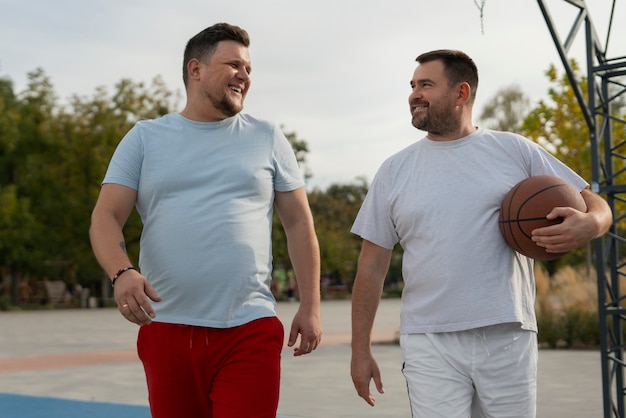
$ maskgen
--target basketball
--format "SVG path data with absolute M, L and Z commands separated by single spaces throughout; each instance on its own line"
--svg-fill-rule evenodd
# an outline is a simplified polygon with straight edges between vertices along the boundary
M 531 233 L 534 229 L 561 223 L 563 219 L 559 218 L 550 221 L 544 217 L 556 207 L 570 207 L 586 213 L 586 205 L 579 191 L 565 181 L 557 177 L 544 175 L 530 177 L 520 182 L 509 191 L 503 200 L 500 208 L 499 225 L 501 233 L 509 246 L 519 253 L 538 260 L 554 260 L 567 253 L 549 253 L 543 248 L 536 245 L 531 238 Z

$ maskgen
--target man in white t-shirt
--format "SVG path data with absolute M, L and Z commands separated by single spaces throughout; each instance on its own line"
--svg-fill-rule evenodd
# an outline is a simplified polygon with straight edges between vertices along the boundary
M 220 22 L 191 37 L 184 51 L 183 76 L 188 99 L 184 111 L 137 123 L 120 142 L 111 160 L 92 217 L 90 235 L 95 256 L 111 278 L 119 310 L 126 319 L 141 326 L 137 341 L 138 353 L 145 370 L 152 417 L 275 418 L 280 384 L 280 361 L 285 331 L 275 312 L 275 301 L 270 289 L 272 264 L 271 241 L 273 207 L 277 210 L 283 225 L 299 289 L 300 305 L 291 325 L 288 346 L 294 346 L 294 356 L 308 354 L 318 346 L 321 337 L 319 276 L 319 250 L 304 184 L 291 145 L 276 125 L 241 113 L 250 82 L 249 36 L 244 29 Z M 134 206 L 143 220 L 139 265 L 141 273 L 132 265 L 126 253 L 122 229 Z
M 369 388 L 371 379 L 380 393 L 384 390 L 379 369 L 370 349 L 371 331 L 393 247 L 399 243 L 403 249 L 403 290 L 400 328 L 403 365 L 413 416 L 433 418 L 478 417 L 534 417 L 536 409 L 537 327 L 534 311 L 535 286 L 532 260 L 512 250 L 502 238 L 498 225 L 500 203 L 508 191 L 521 180 L 536 175 L 551 175 L 563 178 L 579 190 L 587 205 L 586 214 L 570 208 L 555 208 L 547 218 L 564 217 L 563 223 L 533 231 L 533 240 L 549 252 L 566 252 L 606 233 L 612 222 L 611 210 L 603 199 L 589 190 L 587 182 L 535 143 L 519 135 L 477 128 L 472 123 L 472 109 L 478 84 L 478 73 L 473 60 L 461 51 L 437 50 L 420 55 L 411 83 L 409 102 L 413 126 L 427 132 L 427 136 L 387 159 L 378 171 L 352 228 L 363 240 L 352 296 L 352 378 L 358 394 L 373 406 L 376 402 Z

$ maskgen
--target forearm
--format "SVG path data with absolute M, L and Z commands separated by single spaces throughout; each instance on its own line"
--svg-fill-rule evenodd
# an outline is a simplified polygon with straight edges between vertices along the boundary
M 122 229 L 135 204 L 137 194 L 136 190 L 117 184 L 104 184 L 91 216 L 91 224 L 89 232 L 92 249 L 96 258 L 110 278 L 121 269 L 130 266 L 131 264 L 126 252 Z
M 319 315 L 320 295 L 320 256 L 318 243 L 314 228 L 314 221 L 309 207 L 305 188 L 303 187 L 289 192 L 275 192 L 275 205 L 283 226 L 287 239 L 288 252 L 293 266 L 300 293 L 300 310 L 306 309 L 310 312 Z
M 364 241 L 359 259 L 357 272 L 352 291 L 352 347 L 353 353 L 361 353 L 368 352 L 371 344 L 371 333 L 382 293 L 385 277 L 391 260 L 391 251 L 378 246 L 368 241 Z
M 371 343 L 371 335 L 374 323 L 375 317 L 379 304 L 382 292 L 382 284 L 380 280 L 375 280 L 366 277 L 362 274 L 357 274 L 353 285 L 352 294 L 352 350 L 355 351 L 369 350 Z
M 318 241 L 312 223 L 308 221 L 303 221 L 295 225 L 288 231 L 286 231 L 287 237 L 289 255 L 294 269 L 299 291 L 301 307 L 313 310 L 319 310 L 320 300 L 320 254 Z
M 595 235 L 590 238 L 594 239 L 603 236 L 609 229 L 613 222 L 613 218 L 611 210 L 608 204 L 601 196 L 586 189 L 582 191 L 582 195 L 587 207 L 587 214 L 592 216 L 596 227 Z
M 132 265 L 126 251 L 122 229 L 118 222 L 112 218 L 98 213 L 94 213 L 89 233 L 93 252 L 98 262 L 110 278 L 121 269 Z

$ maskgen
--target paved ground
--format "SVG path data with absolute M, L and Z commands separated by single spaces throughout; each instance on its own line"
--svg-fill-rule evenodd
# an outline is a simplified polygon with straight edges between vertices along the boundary
M 147 405 L 143 371 L 135 353 L 136 326 L 126 322 L 115 309 L 88 309 L 20 312 L 0 312 L 0 392 L 96 401 Z M 409 411 L 404 380 L 400 372 L 401 360 L 399 347 L 394 344 L 377 344 L 373 349 L 382 371 L 387 393 L 377 396 L 377 406 L 373 408 L 356 396 L 349 375 L 350 350 L 349 345 L 350 301 L 325 301 L 322 305 L 324 335 L 322 344 L 313 354 L 295 359 L 287 347 L 283 356 L 283 372 L 279 415 L 286 417 L 327 418 L 409 417 Z M 602 390 L 600 376 L 600 357 L 598 351 L 557 351 L 541 350 L 539 358 L 539 375 L 538 418 L 589 418 L 602 416 Z M 399 300 L 383 300 L 375 324 L 375 340 L 386 342 L 394 338 L 399 322 Z M 287 329 L 297 307 L 296 303 L 283 302 L 278 305 L 278 312 Z

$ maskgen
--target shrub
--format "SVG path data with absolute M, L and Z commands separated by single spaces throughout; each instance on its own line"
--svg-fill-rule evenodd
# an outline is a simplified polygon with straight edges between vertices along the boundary
M 538 338 L 540 345 L 552 348 L 578 348 L 597 347 L 600 341 L 597 296 L 595 272 L 578 270 L 568 266 L 563 267 L 550 277 L 540 264 L 535 267 L 535 273 L 537 284 L 537 295 L 535 307 L 539 332 Z

